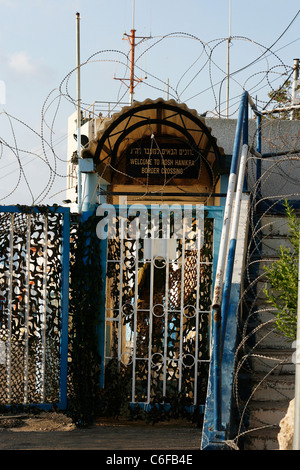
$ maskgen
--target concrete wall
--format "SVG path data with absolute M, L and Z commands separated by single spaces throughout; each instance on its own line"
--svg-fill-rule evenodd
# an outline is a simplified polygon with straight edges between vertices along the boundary
M 291 199 L 298 197 L 300 177 L 300 161 L 299 154 L 295 155 L 291 154 L 287 156 L 282 156 L 265 159 L 262 163 L 261 181 L 262 197 L 279 197 L 292 196 Z M 262 120 L 262 154 L 300 149 L 300 121 L 272 119 L 265 117 Z M 226 155 L 232 155 L 234 141 L 237 121 L 233 119 L 222 119 L 208 118 L 204 121 L 211 130 L 212 134 L 217 138 L 218 145 L 223 148 Z M 257 159 L 253 156 L 249 155 L 248 166 L 248 177 L 249 189 L 255 189 L 256 179 L 256 171 Z M 257 127 L 257 120 L 249 119 L 249 127 L 248 144 L 256 149 Z

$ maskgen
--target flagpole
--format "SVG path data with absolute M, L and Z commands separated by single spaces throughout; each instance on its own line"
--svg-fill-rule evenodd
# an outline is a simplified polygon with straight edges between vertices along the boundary
M 81 99 L 80 92 L 80 13 L 77 12 L 76 15 L 76 45 L 77 67 L 77 156 L 79 160 L 81 157 L 81 114 L 80 103 Z M 78 180 L 77 184 L 78 200 L 78 212 L 81 213 L 81 201 L 82 197 L 81 184 L 81 176 L 80 165 L 78 161 Z
M 231 32 L 231 0 L 229 0 L 229 36 L 227 42 L 227 113 L 226 111 L 227 119 L 229 116 L 229 84 L 230 64 L 230 52 Z

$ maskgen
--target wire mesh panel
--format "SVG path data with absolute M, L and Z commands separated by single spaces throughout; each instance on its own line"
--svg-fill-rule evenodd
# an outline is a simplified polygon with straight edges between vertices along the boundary
M 61 402 L 62 343 L 62 312 L 66 299 L 62 300 L 64 264 L 68 263 L 68 258 L 63 250 L 64 214 L 58 211 L 20 210 L 9 212 L 0 207 L 0 293 L 1 297 L 0 322 L 0 403 L 4 405 L 23 404 L 57 403 Z
M 116 214 L 116 237 L 108 239 L 106 301 L 106 326 L 105 365 L 107 369 L 112 361 L 117 360 L 120 367 L 125 368 L 129 379 L 128 398 L 131 403 L 168 403 L 180 396 L 190 406 L 204 404 L 208 365 L 210 357 L 209 338 L 211 294 L 213 263 L 213 220 L 204 216 L 204 209 L 199 217 L 194 207 L 187 221 L 180 208 L 180 219 L 176 219 L 173 211 L 166 227 L 169 236 L 164 238 L 162 223 L 148 210 L 148 232 L 145 237 L 128 238 L 123 236 L 121 218 Z M 135 219 L 128 217 L 126 222 L 130 228 L 133 224 Z M 175 236 L 178 232 L 178 226 L 181 231 L 180 236 Z M 155 229 L 157 236 L 152 236 Z

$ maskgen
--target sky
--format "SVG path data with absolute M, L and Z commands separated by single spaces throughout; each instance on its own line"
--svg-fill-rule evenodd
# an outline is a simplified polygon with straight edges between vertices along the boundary
M 60 204 L 65 197 L 67 160 L 67 119 L 76 110 L 76 13 L 80 12 L 81 105 L 86 108 L 95 101 L 128 104 L 129 53 L 130 49 L 127 35 L 134 27 L 137 37 L 135 75 L 142 82 L 136 83 L 134 99 L 140 101 L 149 98 L 172 98 L 201 113 L 206 112 L 209 117 L 235 118 L 242 90 L 246 89 L 261 109 L 268 105 L 268 92 L 277 88 L 291 75 L 294 58 L 300 58 L 300 17 L 298 0 L 213 0 L 209 1 L 195 0 L 109 0 L 0 0 L 0 204 Z M 229 104 L 227 112 L 227 58 L 229 44 Z

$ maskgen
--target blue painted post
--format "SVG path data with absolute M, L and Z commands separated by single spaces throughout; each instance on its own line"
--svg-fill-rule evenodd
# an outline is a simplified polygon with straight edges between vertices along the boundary
M 244 111 L 243 130 L 243 145 L 248 145 L 248 134 L 249 128 L 248 124 L 249 118 L 249 105 L 248 107 L 249 102 L 248 97 L 248 93 L 247 95 L 247 99 L 245 105 Z M 246 175 L 245 174 L 244 181 L 244 186 L 243 190 L 245 193 L 248 189 L 248 184 Z
M 236 248 L 238 226 L 242 193 L 246 190 L 245 176 L 247 152 L 248 150 L 248 93 L 244 105 L 243 132 L 243 146 L 239 166 L 239 172 L 238 179 L 235 202 L 234 213 L 232 218 L 232 222 L 228 254 L 226 273 L 222 296 L 221 319 L 222 323 L 221 334 L 222 338 L 221 343 L 223 349 L 227 321 L 229 300 L 230 299 L 231 285 L 233 270 Z
M 92 159 L 81 159 L 79 166 L 81 169 L 83 179 L 82 198 L 82 203 L 81 207 L 82 211 L 82 214 L 85 219 L 94 213 L 98 200 L 98 187 L 99 175 L 94 170 L 94 164 Z M 86 165 L 86 171 L 83 170 L 84 165 Z
M 222 334 L 221 347 L 223 353 L 223 348 L 224 344 L 226 329 L 228 314 L 230 296 L 233 271 L 235 256 L 237 240 L 238 227 L 240 212 L 240 208 L 243 191 L 243 187 L 245 176 L 246 161 L 248 149 L 248 145 L 243 145 L 243 146 L 240 164 L 239 175 L 237 187 L 235 203 L 234 212 L 232 219 L 231 233 L 228 252 L 228 257 L 226 273 L 223 290 L 221 311 L 222 325 L 221 329 L 222 331 L 221 336 Z
M 249 116 L 248 107 L 248 93 L 246 96 L 245 106 L 244 104 L 244 109 L 243 128 L 243 143 L 244 145 L 248 145 L 248 114 Z
M 228 187 L 224 214 L 224 218 L 219 253 L 212 308 L 212 319 L 213 323 L 212 327 L 213 341 L 213 362 L 214 384 L 214 432 L 222 431 L 222 421 L 221 370 L 221 303 L 226 252 L 227 248 L 229 228 L 234 192 L 236 181 L 236 175 L 239 157 L 239 153 L 242 131 L 244 111 L 247 100 L 248 93 L 244 91 L 240 106 L 235 137 Z

